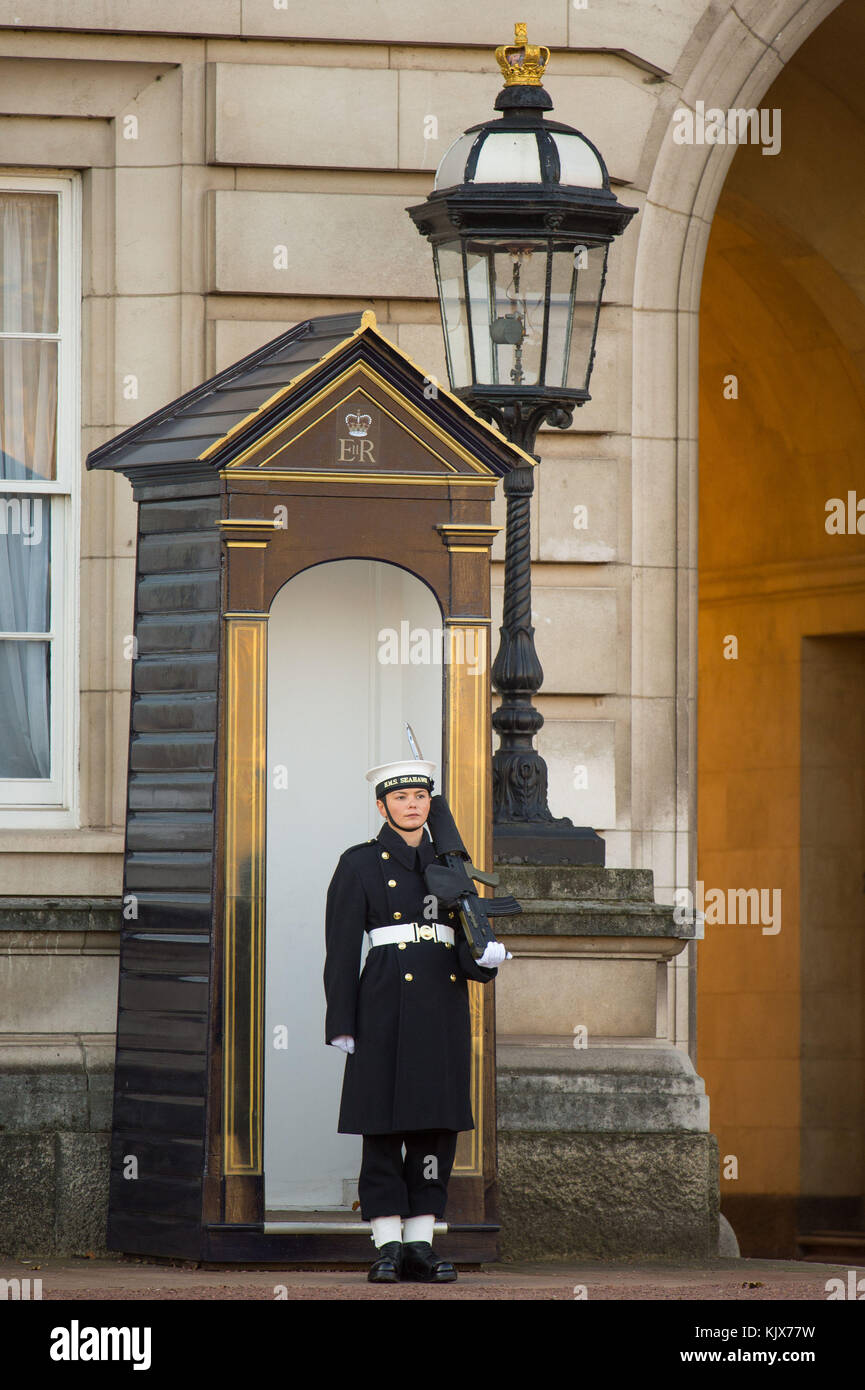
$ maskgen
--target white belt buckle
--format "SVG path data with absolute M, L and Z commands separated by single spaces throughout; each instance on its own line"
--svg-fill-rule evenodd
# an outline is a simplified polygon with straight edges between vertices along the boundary
M 379 945 L 427 941 L 436 941 L 454 946 L 454 929 L 446 924 L 423 922 L 425 923 L 414 923 L 376 927 L 369 930 L 371 948 Z

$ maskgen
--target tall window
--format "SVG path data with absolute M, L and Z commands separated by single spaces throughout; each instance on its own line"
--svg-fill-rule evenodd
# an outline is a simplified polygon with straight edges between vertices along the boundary
M 79 448 L 79 193 L 77 180 L 0 176 L 0 826 L 69 825 L 74 807 L 74 772 L 76 732 L 76 599 Z

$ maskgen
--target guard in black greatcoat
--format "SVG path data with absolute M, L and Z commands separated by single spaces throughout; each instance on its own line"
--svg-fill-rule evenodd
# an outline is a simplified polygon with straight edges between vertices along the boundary
M 491 943 L 479 961 L 473 958 L 453 911 L 440 911 L 424 885 L 423 870 L 437 858 L 426 827 L 435 765 L 418 760 L 372 768 L 366 777 L 375 785 L 378 809 L 386 821 L 377 838 L 344 851 L 328 889 L 326 913 L 326 1042 L 347 1052 L 337 1132 L 363 1134 L 363 1154 L 358 1186 L 362 1219 L 370 1222 L 379 1257 L 368 1274 L 373 1282 L 395 1282 L 401 1277 L 442 1283 L 457 1278 L 452 1265 L 435 1257 L 431 1248 L 434 1221 L 443 1218 L 458 1132 L 475 1128 L 470 1099 L 471 1037 L 467 979 L 490 982 L 507 952 L 498 942 Z M 370 933 L 370 947 L 362 973 L 358 973 L 364 931 Z

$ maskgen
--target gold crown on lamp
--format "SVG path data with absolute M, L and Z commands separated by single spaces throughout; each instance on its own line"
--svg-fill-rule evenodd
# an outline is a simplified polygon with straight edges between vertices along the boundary
M 516 23 L 515 28 L 515 44 L 497 47 L 495 55 L 505 79 L 504 86 L 517 85 L 528 85 L 541 86 L 546 66 L 550 58 L 550 48 L 543 46 L 528 46 L 527 41 L 527 23 Z
M 356 437 L 365 437 L 372 422 L 370 415 L 358 413 L 350 413 L 345 416 L 345 421 L 348 427 L 350 435 Z

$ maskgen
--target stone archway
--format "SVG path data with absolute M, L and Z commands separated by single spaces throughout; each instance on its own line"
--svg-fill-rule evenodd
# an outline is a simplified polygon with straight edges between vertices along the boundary
M 862 998 L 865 990 L 861 690 L 865 633 L 865 536 L 856 526 L 855 497 L 862 494 L 865 441 L 865 298 L 862 291 L 860 209 L 865 195 L 861 160 L 865 115 L 859 89 L 865 22 L 860 6 L 841 5 L 793 56 L 764 97 L 764 106 L 783 112 L 783 152 L 776 160 L 748 146 L 737 153 L 716 206 L 703 270 L 700 318 L 698 877 L 709 913 L 698 957 L 699 1068 L 714 1099 L 713 1126 L 729 1162 L 721 1184 L 725 1209 L 746 1254 L 792 1256 L 800 1249 L 840 1256 L 843 1242 L 827 1245 L 827 1232 L 863 1233 Z
M 673 144 L 670 133 L 673 112 L 679 105 L 732 108 L 789 106 L 777 96 L 765 98 L 773 83 L 789 71 L 788 64 L 804 43 L 841 5 L 827 3 L 808 5 L 776 5 L 769 21 L 756 22 L 751 29 L 730 11 L 691 70 L 684 54 L 680 99 L 669 103 L 647 199 L 637 261 L 634 297 L 634 532 L 635 564 L 652 563 L 642 558 L 642 548 L 652 544 L 648 529 L 653 513 L 645 503 L 653 489 L 657 491 L 659 470 L 667 488 L 668 506 L 675 500 L 676 626 L 675 642 L 677 682 L 675 710 L 670 711 L 671 742 L 664 791 L 675 804 L 678 848 L 677 863 L 680 885 L 692 885 L 697 876 L 696 849 L 697 788 L 697 613 L 698 479 L 702 460 L 698 455 L 698 379 L 700 330 L 710 331 L 704 294 L 704 273 L 707 249 L 730 171 L 738 146 L 685 146 Z M 794 895 L 785 914 L 784 952 L 775 945 L 775 964 L 784 955 L 784 970 L 793 970 L 787 995 L 770 1008 L 764 996 L 759 1031 L 765 1042 L 737 1049 L 729 1038 L 734 1025 L 747 1030 L 739 987 L 731 985 L 734 955 L 747 956 L 747 990 L 767 990 L 768 953 L 762 968 L 755 960 L 754 942 L 735 944 L 731 935 L 723 943 L 724 962 L 720 960 L 717 937 L 701 949 L 701 981 L 713 980 L 708 1005 L 701 986 L 700 1069 L 716 1102 L 711 1123 L 720 1136 L 721 1154 L 738 1152 L 747 1159 L 748 1183 L 722 1182 L 722 1191 L 733 1204 L 729 1212 L 739 1234 L 745 1236 L 743 1254 L 794 1255 L 796 1232 L 821 1227 L 843 1228 L 844 1201 L 852 1211 L 857 1187 L 840 1188 L 841 1173 L 857 1166 L 855 1155 L 843 1149 L 843 1116 L 852 1135 L 855 1101 L 847 1095 L 847 1108 L 840 1104 L 844 1087 L 838 1074 L 817 1082 L 815 1068 L 827 1067 L 827 1034 L 833 1030 L 806 974 L 813 971 L 822 980 L 832 965 L 826 954 L 826 942 L 808 937 L 807 855 L 802 848 L 802 917 L 799 921 L 799 862 L 781 877 L 777 857 L 766 852 L 763 863 L 766 882 L 784 882 L 785 905 L 788 891 Z M 799 228 L 787 218 L 775 224 L 768 199 L 765 205 L 748 210 L 749 245 L 760 258 L 761 271 L 755 269 L 749 302 L 766 309 L 762 327 L 762 351 L 757 345 L 737 347 L 736 326 L 730 324 L 728 299 L 737 293 L 735 286 L 722 289 L 716 272 L 713 305 L 726 327 L 727 356 L 749 364 L 749 371 L 758 361 L 765 403 L 762 417 L 758 403 L 752 407 L 763 421 L 762 431 L 771 433 L 785 413 L 784 394 L 797 379 L 801 396 L 804 365 L 794 339 L 810 324 L 808 348 L 827 339 L 843 323 L 839 341 L 842 356 L 857 333 L 855 325 L 861 325 L 862 307 L 851 288 L 841 285 L 834 297 L 828 292 L 829 270 L 824 285 L 825 305 L 818 292 L 809 302 L 804 288 L 783 264 L 782 243 L 788 257 Z M 814 719 L 814 691 L 819 687 L 824 710 L 835 709 L 835 725 L 843 712 L 842 690 L 862 652 L 855 636 L 857 619 L 851 603 L 836 602 L 831 615 L 825 597 L 812 595 L 807 606 L 800 606 L 802 652 L 794 658 L 802 663 L 802 754 L 800 771 L 803 798 L 808 767 L 812 791 L 825 776 L 826 732 L 819 717 Z M 743 461 L 732 458 L 729 451 L 744 447 L 737 433 L 719 443 L 721 423 L 704 409 L 703 431 L 708 420 L 715 443 L 712 457 L 716 470 L 724 466 L 743 480 L 750 475 Z M 843 397 L 853 409 L 855 371 L 843 373 L 827 393 L 831 372 L 823 364 L 815 374 L 817 400 L 837 403 Z M 775 468 L 753 488 L 727 489 L 728 502 L 763 507 L 785 472 Z M 789 474 L 806 488 L 819 513 L 823 510 L 819 483 L 801 463 L 796 474 L 796 443 L 787 443 Z M 788 369 L 783 368 L 784 343 L 772 350 L 771 295 L 784 310 L 791 342 L 786 346 Z M 696 978 L 693 946 L 688 968 L 689 1005 L 687 1035 L 692 1055 L 696 1058 Z M 742 855 L 729 854 L 725 865 L 710 855 L 718 883 L 752 883 L 752 877 L 736 878 L 734 868 L 743 866 Z M 635 705 L 633 757 L 635 782 L 645 759 L 646 746 L 641 725 L 641 703 L 637 698 Z M 702 783 L 700 875 L 708 880 L 705 831 L 710 818 L 705 779 Z M 647 656 L 647 634 L 635 619 L 633 634 L 634 671 L 639 673 Z M 746 1088 L 752 1109 L 763 1107 L 756 1127 L 775 1125 L 776 1133 L 748 1131 L 747 1106 L 736 1101 Z M 748 806 L 742 780 L 727 812 L 740 828 Z M 759 434 L 746 433 L 752 474 L 764 466 Z M 718 548 L 704 545 L 701 557 L 701 595 L 706 596 L 706 562 L 717 564 Z M 707 633 L 701 626 L 701 667 L 706 681 L 716 679 L 717 671 L 706 662 Z M 785 710 L 798 721 L 800 692 L 798 686 L 787 694 Z M 787 577 L 789 607 L 799 551 L 792 547 Z M 803 455 L 820 448 L 820 421 L 816 421 L 810 446 L 805 442 L 798 451 Z M 725 725 L 730 746 L 749 735 L 740 717 L 734 733 Z M 740 317 L 744 339 L 759 333 L 744 309 Z M 768 630 L 777 639 L 780 621 L 777 595 Z M 739 281 L 739 306 L 748 303 L 747 272 Z M 727 618 L 711 629 L 711 640 L 733 628 Z M 743 229 L 727 223 L 725 245 L 730 246 Z M 758 643 L 760 659 L 770 660 L 771 641 Z M 735 548 L 736 518 L 731 517 L 729 534 L 736 556 L 742 547 Z M 709 351 L 717 376 L 724 353 Z M 857 191 L 845 182 L 846 201 L 856 204 Z M 801 187 L 816 187 L 803 170 L 800 179 Z M 800 844 L 806 846 L 806 819 L 803 815 Z M 706 738 L 701 739 L 701 763 L 706 763 Z M 777 440 L 770 450 L 784 452 L 784 440 Z M 716 582 L 713 603 L 724 597 Z M 791 819 L 791 833 L 795 839 L 800 827 Z M 822 138 L 831 122 L 824 114 Z M 836 955 L 846 949 L 839 935 Z M 779 533 L 779 525 L 768 528 L 767 536 Z M 767 276 L 765 294 L 761 293 L 761 276 Z M 831 1209 L 836 1219 L 819 1219 Z M 760 170 L 755 170 L 751 182 L 760 181 Z M 771 1033 L 775 1043 L 765 1041 L 766 1032 Z M 780 1131 L 789 1130 L 789 1145 Z M 740 244 L 738 254 L 743 258 L 747 252 Z M 792 397 L 789 403 L 794 408 L 800 398 Z M 809 726 L 811 730 L 809 747 L 805 746 Z M 825 881 L 818 893 L 825 899 Z M 810 707 L 811 726 L 804 718 Z M 667 371 L 666 377 L 648 375 Z M 704 366 L 708 360 L 704 340 Z M 704 683 L 702 705 L 708 688 Z M 811 258 L 820 261 L 819 250 Z
M 642 566 L 668 565 L 674 572 L 675 622 L 666 626 L 668 650 L 659 654 L 657 632 L 643 616 L 639 585 L 635 584 L 631 645 L 631 770 L 636 829 L 650 828 L 658 810 L 674 828 L 677 885 L 688 889 L 696 878 L 696 710 L 698 387 L 699 311 L 703 265 L 714 213 L 736 146 L 675 144 L 672 136 L 674 111 L 702 100 L 707 108 L 756 107 L 792 55 L 843 0 L 778 0 L 764 18 L 759 3 L 729 9 L 708 39 L 698 25 L 674 73 L 649 137 L 656 153 L 641 215 L 633 285 L 632 560 L 635 581 Z M 671 967 L 670 996 L 675 1040 L 695 1055 L 695 943 Z M 653 698 L 652 673 L 660 659 L 674 664 L 675 696 L 664 700 Z M 652 863 L 640 844 L 652 836 L 634 836 L 633 866 Z M 660 553 L 658 543 L 659 520 L 672 542 Z

